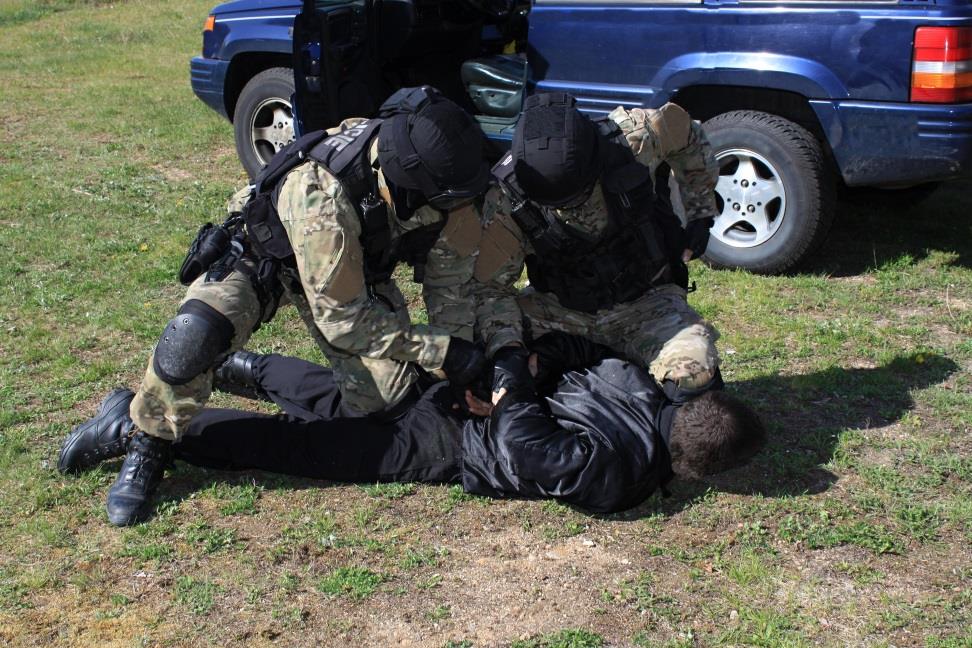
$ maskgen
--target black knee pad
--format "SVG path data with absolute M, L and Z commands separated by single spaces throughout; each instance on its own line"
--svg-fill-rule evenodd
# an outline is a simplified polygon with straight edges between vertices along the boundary
M 153 366 L 156 373 L 162 380 L 171 385 L 185 384 L 212 367 L 219 356 L 229 350 L 235 331 L 232 322 L 221 313 L 200 300 L 189 300 L 181 307 L 176 316 L 167 324 L 155 350 Z

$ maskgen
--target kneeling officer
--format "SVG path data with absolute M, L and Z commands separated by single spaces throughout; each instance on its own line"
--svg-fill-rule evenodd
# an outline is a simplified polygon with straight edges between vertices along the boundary
M 231 216 L 221 227 L 204 227 L 184 263 L 180 278 L 190 286 L 184 302 L 161 336 L 130 409 L 133 424 L 127 456 L 106 500 L 110 522 L 126 526 L 148 517 L 150 500 L 172 455 L 172 446 L 210 397 L 214 367 L 245 344 L 253 331 L 272 317 L 281 302 L 292 301 L 333 368 L 344 416 L 369 415 L 391 419 L 410 405 L 432 373 L 461 385 L 479 373 L 486 360 L 472 342 L 474 299 L 469 290 L 481 228 L 472 199 L 487 189 L 489 169 L 483 158 L 483 136 L 474 119 L 431 87 L 401 89 L 382 106 L 381 118 L 346 122 L 338 132 L 310 132 L 279 152 L 250 187 L 238 193 L 230 203 Z M 404 299 L 390 275 L 399 261 L 411 264 L 422 286 L 431 326 L 412 326 Z
M 525 361 L 524 343 L 551 330 L 573 334 L 607 346 L 649 370 L 660 385 L 669 382 L 687 394 L 720 384 L 715 343 L 718 333 L 687 304 L 688 274 L 685 262 L 704 253 L 717 207 L 714 192 L 719 170 L 701 126 L 676 104 L 667 104 L 657 110 L 615 108 L 604 120 L 592 121 L 577 109 L 573 98 L 560 92 L 530 96 L 515 131 L 511 152 L 493 168 L 498 184 L 486 194 L 483 213 L 485 223 L 475 275 L 480 285 L 478 323 L 489 354 L 496 358 L 496 392 L 509 372 Z M 668 200 L 668 174 L 676 177 L 688 224 L 683 227 Z M 515 290 L 525 264 L 531 287 L 522 292 Z

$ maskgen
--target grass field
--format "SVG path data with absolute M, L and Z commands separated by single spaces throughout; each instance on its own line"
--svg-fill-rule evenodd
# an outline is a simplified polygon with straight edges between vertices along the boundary
M 60 476 L 53 468 L 59 443 L 71 426 L 90 416 L 100 396 L 116 384 L 136 385 L 148 351 L 182 295 L 173 275 L 198 224 L 218 216 L 226 196 L 244 180 L 233 151 L 231 126 L 191 95 L 187 60 L 199 49 L 201 24 L 213 0 L 0 2 L 0 278 L 0 644 L 12 646 L 496 646 L 577 648 L 601 646 L 873 646 L 972 647 L 972 184 L 951 184 L 914 209 L 845 202 L 826 250 L 798 275 L 772 278 L 692 267 L 700 288 L 690 299 L 722 332 L 723 371 L 730 390 L 754 404 L 769 423 L 772 441 L 751 470 L 675 486 L 672 498 L 654 498 L 626 514 L 596 517 L 550 502 L 492 501 L 469 497 L 456 487 L 414 485 L 348 486 L 255 473 L 231 474 L 178 465 L 165 481 L 155 519 L 128 530 L 108 526 L 103 503 L 118 462 L 74 479 Z M 321 359 L 293 313 L 284 312 L 253 339 L 253 348 Z

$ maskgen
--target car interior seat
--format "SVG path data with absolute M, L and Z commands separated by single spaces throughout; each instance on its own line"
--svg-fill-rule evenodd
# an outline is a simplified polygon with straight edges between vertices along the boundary
M 517 55 L 493 55 L 464 61 L 461 67 L 461 78 L 468 94 L 478 112 L 491 116 L 513 118 L 520 112 L 527 78 L 527 60 Z

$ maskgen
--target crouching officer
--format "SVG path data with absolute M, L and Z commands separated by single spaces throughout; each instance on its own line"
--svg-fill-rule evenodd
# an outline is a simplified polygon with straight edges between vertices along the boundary
M 530 96 L 516 129 L 511 150 L 492 170 L 499 184 L 487 193 L 483 210 L 484 228 L 475 273 L 480 293 L 477 320 L 489 354 L 496 359 L 494 390 L 500 392 L 508 375 L 515 375 L 527 356 L 522 344 L 547 332 L 558 331 L 582 336 L 606 346 L 649 369 L 658 383 L 668 382 L 690 392 L 718 384 L 717 332 L 686 303 L 687 277 L 685 262 L 704 253 L 716 210 L 714 191 L 719 171 L 700 124 L 679 107 L 670 103 L 657 110 L 617 108 L 601 121 L 592 121 L 578 111 L 573 98 L 560 92 Z M 668 173 L 673 171 L 688 221 L 684 229 L 668 201 Z M 526 264 L 530 286 L 520 294 L 514 287 Z
M 342 414 L 394 418 L 422 392 L 417 382 L 438 374 L 462 385 L 481 371 L 486 359 L 472 342 L 474 299 L 470 286 L 481 227 L 471 200 L 486 189 L 490 172 L 483 158 L 483 134 L 471 116 L 430 87 L 400 90 L 383 105 L 380 118 L 347 122 L 336 132 L 310 132 L 279 152 L 250 187 L 233 198 L 230 219 L 220 227 L 203 228 L 183 266 L 181 279 L 191 285 L 177 315 L 167 324 L 129 409 L 133 425 L 127 455 L 106 500 L 109 519 L 115 525 L 129 525 L 148 517 L 150 500 L 171 458 L 173 444 L 210 397 L 214 369 L 231 353 L 242 348 L 254 330 L 270 319 L 281 302 L 293 302 L 330 364 L 341 393 Z M 411 264 L 422 287 L 431 325 L 411 325 L 403 297 L 390 275 L 399 261 Z M 97 417 L 73 431 L 62 451 L 62 463 L 83 469 L 84 459 L 73 456 L 72 447 L 87 447 L 86 436 L 101 434 Z

